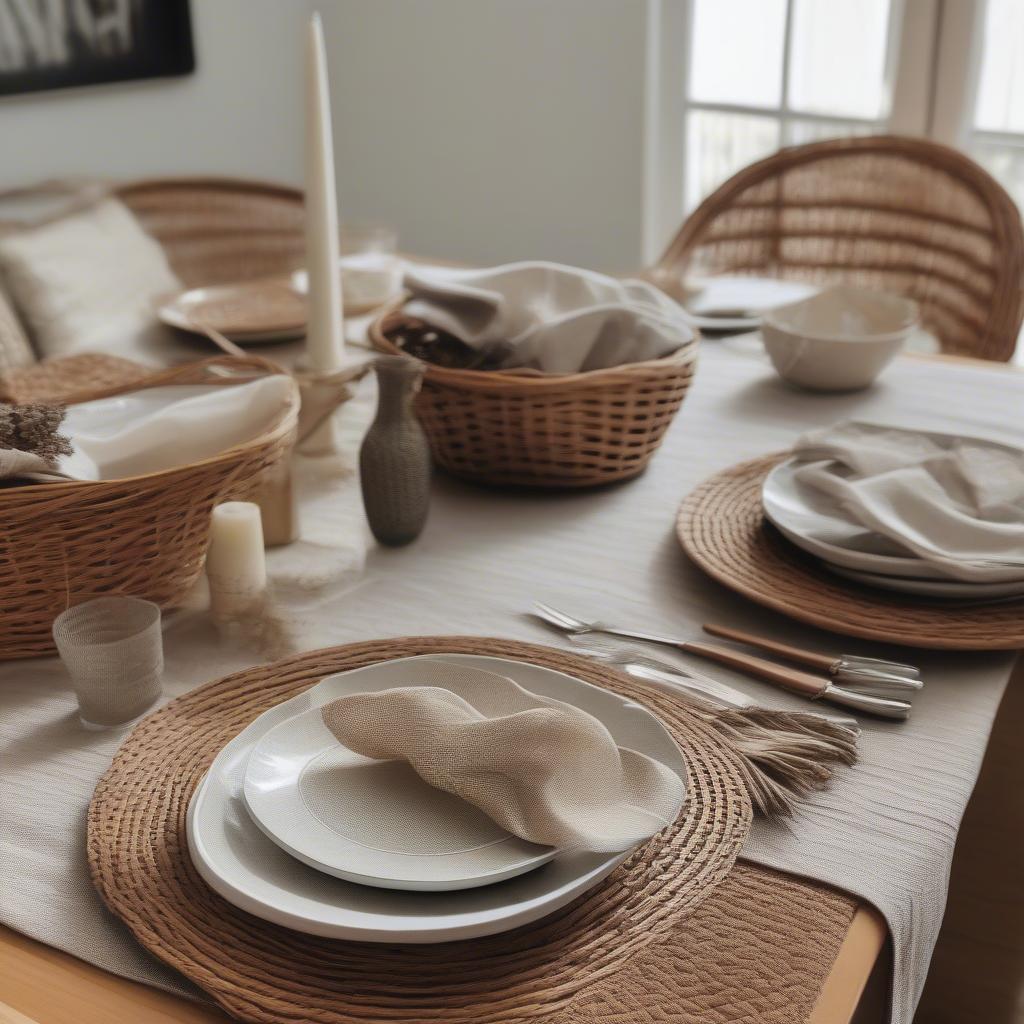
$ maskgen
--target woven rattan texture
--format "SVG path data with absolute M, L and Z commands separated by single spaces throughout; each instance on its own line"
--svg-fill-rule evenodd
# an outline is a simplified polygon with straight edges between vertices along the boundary
M 302 192 L 285 186 L 225 178 L 149 179 L 120 186 L 115 193 L 133 211 L 145 230 L 160 242 L 175 273 L 186 287 L 206 286 L 286 273 L 301 267 L 304 261 L 304 208 Z
M 152 368 L 118 357 L 103 354 L 83 353 L 9 370 L 0 375 L 0 400 L 17 404 L 36 403 L 51 403 L 70 404 L 93 397 L 95 392 L 126 388 L 140 384 L 154 372 Z
M 151 600 L 165 607 L 181 599 L 201 572 L 213 506 L 225 500 L 248 498 L 260 488 L 263 474 L 290 450 L 294 440 L 298 402 L 297 393 L 290 407 L 260 435 L 204 461 L 166 471 L 123 480 L 39 484 L 0 488 L 0 640 L 0 660 L 53 654 L 52 622 L 72 602 L 99 595 L 122 594 Z M 175 383 L 231 382 L 223 373 L 281 372 L 263 360 L 220 357 L 147 376 L 145 386 Z M 116 385 L 75 396 L 75 402 L 128 389 Z
M 686 276 L 736 272 L 825 283 L 838 281 L 904 294 L 920 304 L 924 324 L 937 336 L 944 352 L 1005 361 L 1014 353 L 1024 311 L 1024 231 L 1016 204 L 988 173 L 961 153 L 927 140 L 895 137 L 865 137 L 820 142 L 786 149 L 744 169 L 720 187 L 691 214 L 654 269 L 651 277 L 665 290 L 678 295 Z
M 192 692 L 144 720 L 128 737 L 95 792 L 88 816 L 88 853 L 93 880 L 107 904 L 145 947 L 211 993 L 230 1012 L 246 1020 L 269 1022 L 433 1021 L 513 1024 L 560 1012 L 577 1021 L 576 1003 L 612 1005 L 619 997 L 618 975 L 640 955 L 655 963 L 656 944 L 668 941 L 686 917 L 728 874 L 751 821 L 751 808 L 735 757 L 678 696 L 636 681 L 578 655 L 520 642 L 460 636 L 372 641 L 309 653 L 237 674 Z M 688 757 L 690 797 L 680 819 L 593 890 L 553 917 L 505 934 L 466 942 L 412 946 L 351 943 L 306 936 L 259 920 L 230 906 L 204 886 L 186 854 L 185 820 L 189 798 L 218 750 L 260 713 L 334 672 L 396 657 L 448 651 L 520 658 L 572 674 L 643 701 L 670 727 Z M 704 994 L 699 975 L 659 980 L 660 1019 L 689 1020 L 684 992 Z M 814 942 L 794 931 L 791 942 Z
M 589 487 L 627 479 L 640 473 L 657 450 L 690 385 L 696 366 L 697 340 L 660 359 L 564 376 L 461 370 L 427 364 L 415 410 L 429 439 L 435 463 L 456 476 L 489 484 L 546 487 Z M 400 351 L 392 339 L 405 322 L 400 310 L 383 313 L 370 327 L 370 339 L 379 350 L 393 353 Z
M 964 650 L 1017 649 L 1024 646 L 1024 601 L 983 604 L 919 599 L 858 585 L 835 576 L 789 542 L 764 519 L 761 500 L 762 485 L 769 470 L 786 456 L 775 455 L 746 462 L 717 474 L 696 488 L 682 503 L 677 522 L 678 537 L 690 558 L 714 579 L 754 601 L 799 620 L 846 635 L 918 647 Z

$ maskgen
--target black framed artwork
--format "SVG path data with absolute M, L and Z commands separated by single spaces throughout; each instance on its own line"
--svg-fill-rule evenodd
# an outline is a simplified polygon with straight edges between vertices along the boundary
M 195 62 L 188 0 L 0 0 L 0 95 L 4 95 L 128 80 L 189 74 L 195 69 Z

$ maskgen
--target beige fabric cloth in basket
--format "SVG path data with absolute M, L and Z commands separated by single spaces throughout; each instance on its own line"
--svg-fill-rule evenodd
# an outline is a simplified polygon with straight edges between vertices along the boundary
M 41 482 L 49 480 L 62 480 L 71 478 L 64 473 L 56 469 L 53 462 L 35 453 L 12 448 L 0 448 L 0 479 L 29 479 Z
M 58 467 L 62 475 L 79 480 L 110 480 L 158 472 L 207 459 L 258 434 L 276 417 L 296 386 L 289 376 L 278 374 L 243 383 L 221 387 L 206 385 L 165 385 L 69 406 L 62 429 L 72 441 L 73 454 L 60 457 Z
M 636 280 L 620 281 L 589 270 L 543 262 L 520 262 L 483 270 L 467 270 L 435 267 L 410 269 L 403 280 L 412 297 L 405 305 L 405 312 L 457 337 L 469 347 L 497 360 L 502 368 L 530 368 L 557 374 L 569 374 L 652 360 L 674 352 L 695 335 L 681 307 L 652 285 Z
M 428 784 L 453 794 L 476 806 L 507 831 L 528 841 L 563 849 L 621 852 L 647 840 L 678 817 L 685 798 L 685 785 L 673 770 L 643 754 L 617 746 L 605 726 L 593 716 L 573 706 L 528 692 L 510 679 L 496 676 L 475 705 L 449 690 L 434 686 L 399 687 L 379 692 L 348 694 L 322 709 L 323 722 L 345 747 L 377 760 L 406 760 Z

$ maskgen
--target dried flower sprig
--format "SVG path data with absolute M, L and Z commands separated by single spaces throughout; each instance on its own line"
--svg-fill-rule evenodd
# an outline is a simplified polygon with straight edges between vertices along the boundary
M 61 406 L 36 404 L 16 405 L 0 404 L 0 448 L 11 448 L 36 454 L 52 465 L 56 463 L 58 456 L 72 454 L 73 449 L 69 438 L 58 432 L 67 411 Z

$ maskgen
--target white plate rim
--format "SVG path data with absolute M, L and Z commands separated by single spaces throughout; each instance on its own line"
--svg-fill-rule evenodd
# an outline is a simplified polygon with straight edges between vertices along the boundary
M 524 899 L 512 910 L 507 903 L 495 910 L 476 910 L 412 919 L 391 915 L 389 927 L 381 927 L 382 914 L 371 921 L 369 913 L 347 910 L 348 923 L 315 919 L 281 906 L 271 906 L 257 894 L 222 877 L 215 869 L 198 831 L 197 820 L 214 784 L 211 780 L 218 765 L 222 766 L 231 758 L 231 748 L 264 716 L 260 716 L 220 751 L 191 797 L 186 817 L 186 838 L 192 864 L 209 887 L 229 902 L 256 917 L 306 933 L 320 936 L 374 942 L 432 943 L 479 937 L 506 931 L 553 913 L 604 879 L 629 856 L 630 851 L 604 857 L 600 855 L 566 858 L 563 864 L 578 859 L 584 864 L 558 888 Z M 677 763 L 671 767 L 685 779 L 685 758 L 662 723 L 643 706 L 565 673 L 519 659 L 452 653 L 416 655 L 503 667 L 515 679 L 508 666 L 540 673 L 548 678 L 559 677 L 573 684 L 615 696 L 625 705 L 632 704 L 655 721 L 674 750 Z M 498 886 L 452 893 L 402 895 L 451 898 L 494 891 Z M 516 886 L 524 880 L 535 881 L 548 866 L 499 885 Z M 336 675 L 349 674 L 389 663 L 379 662 Z M 310 694 L 312 686 L 287 702 L 298 701 Z M 350 920 L 357 917 L 368 919 L 364 922 Z M 348 884 L 332 878 L 339 886 Z M 251 827 L 262 837 L 255 823 Z

